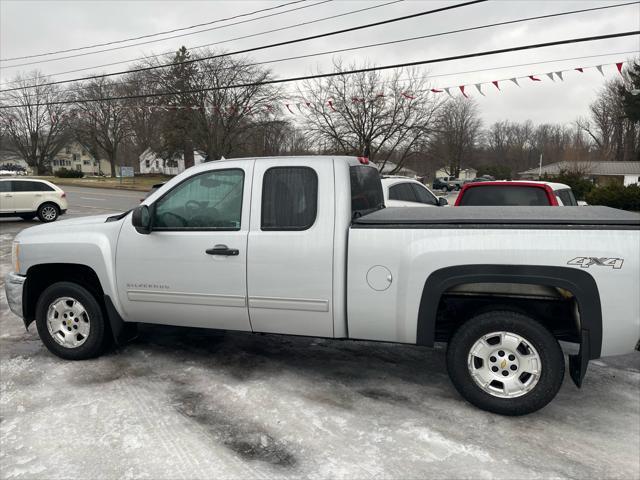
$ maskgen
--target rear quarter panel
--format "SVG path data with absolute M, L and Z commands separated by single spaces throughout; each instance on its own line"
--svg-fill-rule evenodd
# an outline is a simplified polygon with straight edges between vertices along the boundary
M 414 229 L 352 228 L 349 240 L 347 286 L 349 336 L 353 338 L 410 343 L 416 343 L 416 337 L 419 306 L 425 282 L 431 273 L 444 267 L 479 264 L 558 266 L 585 269 L 578 265 L 567 265 L 575 257 L 604 257 L 625 259 L 621 268 L 593 265 L 586 270 L 597 282 L 602 307 L 603 327 L 602 356 L 631 352 L 640 337 L 640 269 L 639 258 L 640 232 L 635 230 L 552 230 L 530 229 Z M 367 284 L 367 272 L 375 265 L 385 266 L 392 273 L 392 284 L 384 291 L 375 291 Z

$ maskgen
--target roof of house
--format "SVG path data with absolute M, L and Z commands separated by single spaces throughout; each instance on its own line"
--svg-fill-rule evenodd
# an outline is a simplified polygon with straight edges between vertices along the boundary
M 573 170 L 578 169 L 588 174 L 595 175 L 640 175 L 640 161 L 597 161 L 571 162 L 563 161 L 542 166 L 542 174 L 551 174 L 549 175 L 559 174 L 561 170 Z M 540 169 L 535 168 L 518 173 L 520 175 L 538 175 Z

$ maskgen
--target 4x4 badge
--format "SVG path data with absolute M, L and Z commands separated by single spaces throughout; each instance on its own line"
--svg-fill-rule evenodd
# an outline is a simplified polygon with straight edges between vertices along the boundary
M 600 266 L 611 267 L 614 269 L 621 269 L 624 261 L 624 259 L 620 258 L 592 257 L 576 257 L 566 263 L 569 265 L 576 265 L 582 268 L 588 268 L 593 265 Z

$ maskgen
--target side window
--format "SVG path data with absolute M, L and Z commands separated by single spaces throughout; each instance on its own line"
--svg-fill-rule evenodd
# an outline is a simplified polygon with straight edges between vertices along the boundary
M 569 189 L 564 189 L 556 191 L 556 195 L 560 200 L 563 206 L 577 206 L 577 201 L 576 201 L 572 191 Z
M 229 169 L 206 172 L 190 178 L 172 189 L 163 197 L 155 203 L 152 224 L 154 230 L 240 230 L 241 219 L 244 172 L 240 169 Z
M 417 184 L 413 183 L 412 182 L 411 186 L 419 203 L 437 206 L 438 202 L 434 195 L 433 195 L 425 188 Z
M 44 184 L 39 183 L 41 182 L 23 181 L 13 181 L 13 192 L 31 192 L 46 191 L 39 186 L 41 185 L 47 186 Z
M 12 191 L 11 190 L 11 181 L 0 181 L 0 193 L 4 193 Z
M 391 186 L 389 190 L 389 198 L 393 200 L 398 200 L 412 202 L 417 202 L 417 199 L 411 186 L 409 183 L 402 183 Z
M 316 172 L 308 167 L 273 167 L 266 171 L 263 178 L 261 224 L 261 229 L 270 231 L 285 230 L 306 230 L 314 224 L 317 212 L 318 180 Z

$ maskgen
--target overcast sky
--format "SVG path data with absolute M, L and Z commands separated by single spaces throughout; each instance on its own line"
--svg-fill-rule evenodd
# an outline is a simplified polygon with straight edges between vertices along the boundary
M 485 125 L 503 119 L 523 121 L 569 123 L 579 116 L 584 115 L 606 78 L 614 78 L 618 74 L 614 65 L 604 66 L 605 79 L 594 68 L 566 73 L 564 82 L 552 82 L 544 73 L 553 71 L 613 63 L 629 59 L 640 49 L 640 37 L 623 38 L 433 64 L 421 68 L 425 75 L 433 75 L 432 87 L 465 85 L 471 97 L 477 98 Z M 194 25 L 287 3 L 264 1 L 29 1 L 0 0 L 0 57 L 4 59 L 80 47 Z M 640 6 L 636 3 L 629 6 L 492 28 L 343 53 L 341 57 L 348 63 L 385 65 L 549 41 L 635 30 L 640 27 Z M 355 32 L 252 53 L 252 59 L 259 61 L 381 42 L 533 16 L 620 3 L 625 1 L 504 1 L 484 3 Z M 321 0 L 308 0 L 294 5 L 180 33 L 186 33 L 301 7 L 309 7 L 279 15 L 182 37 L 101 53 L 19 67 L 10 67 L 19 63 L 53 59 L 66 54 L 2 62 L 0 76 L 4 83 L 20 72 L 26 73 L 36 68 L 48 75 L 175 50 L 182 45 L 189 48 L 360 9 L 389 2 L 335 0 L 313 6 Z M 440 7 L 453 2 L 405 0 L 368 11 L 252 38 L 227 42 L 216 47 L 236 50 L 353 26 Z M 332 55 L 277 63 L 270 66 L 277 78 L 331 70 Z M 473 84 L 538 73 L 542 81 L 520 80 L 520 88 L 509 82 L 502 83 L 500 93 L 491 85 L 482 87 L 487 97 L 480 97 Z M 126 69 L 124 64 L 92 70 L 101 73 Z M 54 77 L 60 79 L 88 75 L 88 71 Z M 549 62 L 553 60 L 599 55 L 599 57 Z M 471 73 L 460 73 L 482 69 L 493 70 Z

